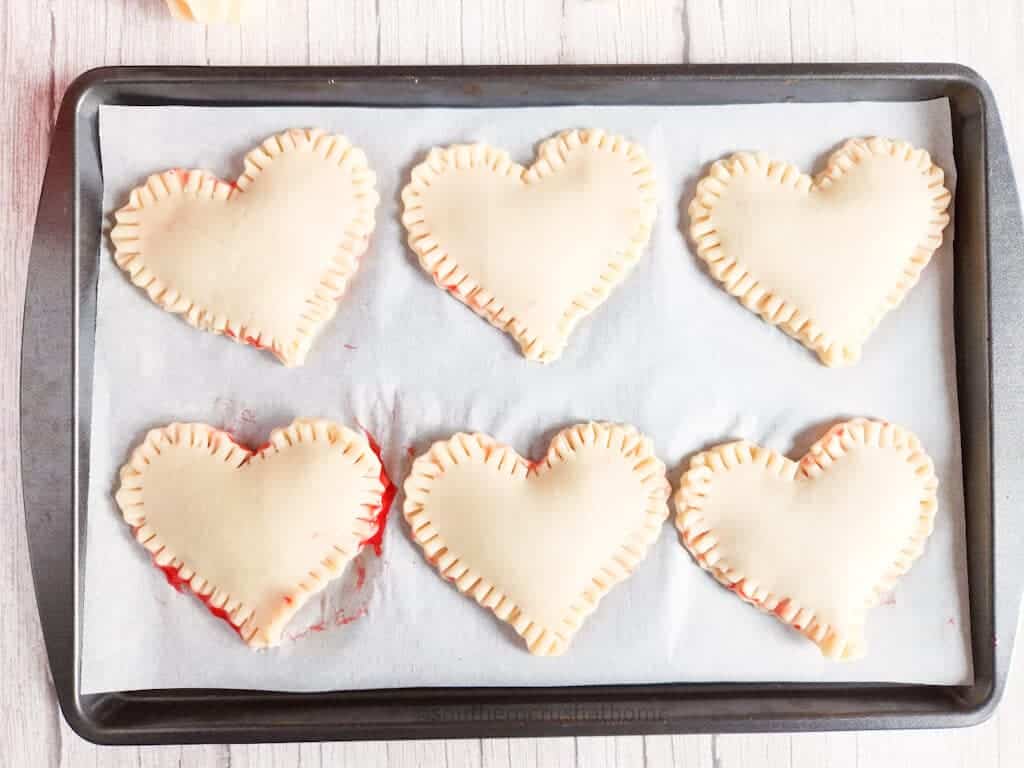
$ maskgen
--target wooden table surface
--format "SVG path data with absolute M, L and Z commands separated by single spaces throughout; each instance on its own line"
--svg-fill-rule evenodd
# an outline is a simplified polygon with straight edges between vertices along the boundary
M 22 305 L 32 227 L 54 115 L 67 84 L 86 68 L 115 64 L 470 64 L 955 61 L 974 67 L 992 84 L 1018 161 L 1024 138 L 1024 99 L 1017 87 L 1024 72 L 1024 9 L 1018 0 L 620 0 L 267 0 L 268 9 L 244 27 L 207 28 L 171 21 L 161 0 L 0 0 L 0 104 L 0 351 L 0 437 L 8 448 L 0 452 L 3 503 L 0 518 L 0 670 L 0 768 L 55 766 L 359 766 L 648 766 L 673 765 L 730 768 L 737 766 L 1024 766 L 1024 673 L 1017 663 L 1001 708 L 989 723 L 959 731 L 749 736 L 628 737 L 145 748 L 98 748 L 79 739 L 63 722 L 50 681 L 34 600 L 22 519 L 18 451 L 18 367 Z

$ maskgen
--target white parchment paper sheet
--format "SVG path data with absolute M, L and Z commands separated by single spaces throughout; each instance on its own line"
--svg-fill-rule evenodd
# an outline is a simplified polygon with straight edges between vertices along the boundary
M 116 268 L 106 239 L 100 257 L 87 542 L 82 684 L 85 692 L 187 686 L 296 690 L 452 685 L 534 685 L 703 681 L 891 681 L 960 684 L 971 682 L 961 469 L 953 342 L 952 231 L 904 305 L 884 320 L 855 368 L 828 370 L 811 353 L 740 306 L 708 277 L 684 236 L 686 203 L 709 162 L 734 151 L 760 149 L 817 172 L 827 154 L 847 137 L 877 134 L 904 138 L 929 149 L 955 185 L 948 104 L 943 100 L 924 103 L 460 110 L 323 108 L 101 108 L 104 211 L 113 212 L 148 174 L 171 167 L 206 168 L 233 180 L 246 150 L 284 128 L 314 126 L 343 133 L 366 151 L 377 173 L 382 200 L 372 244 L 349 292 L 303 368 L 288 370 L 269 355 L 193 329 L 157 307 Z M 858 415 L 890 419 L 915 431 L 934 459 L 941 482 L 937 525 L 925 555 L 868 622 L 869 656 L 852 664 L 824 663 L 815 647 L 779 622 L 742 603 L 694 565 L 669 525 L 632 578 L 609 594 L 561 659 L 532 658 L 512 630 L 439 578 L 410 541 L 396 501 L 380 558 L 369 552 L 292 623 L 293 640 L 273 652 L 253 653 L 194 599 L 174 592 L 132 538 L 112 499 L 118 469 L 147 429 L 174 421 L 202 421 L 232 429 L 252 445 L 298 415 L 327 417 L 369 429 L 382 444 L 388 473 L 401 485 L 414 452 L 458 430 L 482 430 L 537 458 L 558 428 L 591 418 L 630 423 L 652 437 L 674 485 L 691 453 L 718 442 L 745 437 L 797 457 L 834 421 Z M 537 142 L 565 128 L 583 126 L 619 131 L 646 146 L 660 185 L 658 218 L 650 247 L 632 276 L 577 330 L 561 361 L 546 367 L 525 361 L 512 341 L 434 285 L 405 246 L 398 198 L 410 169 L 432 145 L 487 139 L 528 165 Z

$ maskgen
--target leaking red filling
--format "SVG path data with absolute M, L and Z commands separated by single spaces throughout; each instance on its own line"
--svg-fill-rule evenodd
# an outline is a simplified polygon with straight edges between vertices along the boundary
M 171 170 L 181 179 L 183 185 L 187 185 L 191 175 L 192 171 L 181 168 L 176 168 Z M 214 176 L 214 180 L 218 183 L 224 183 L 230 186 L 234 192 L 240 193 L 243 191 L 236 181 L 224 181 Z
M 297 633 L 287 632 L 285 634 L 289 641 L 295 642 L 304 638 L 312 633 L 317 633 L 327 631 L 333 626 L 338 627 L 346 626 L 369 614 L 365 605 L 358 609 L 356 613 L 351 615 L 346 614 L 345 609 L 338 609 L 335 613 L 332 620 L 324 619 L 314 624 L 310 625 L 303 630 Z
M 226 622 L 244 640 L 241 629 L 234 624 L 226 610 L 212 605 L 210 601 L 213 593 L 209 595 L 203 595 L 192 589 L 188 579 L 184 579 L 180 574 L 180 566 L 176 567 L 170 564 L 162 565 L 156 562 L 156 555 L 151 555 L 152 562 L 164 575 L 171 587 L 183 594 L 190 593 L 202 603 L 213 616 Z M 133 527 L 133 531 L 137 536 L 138 527 Z
M 379 479 L 384 488 L 379 505 L 371 509 L 372 518 L 375 525 L 374 534 L 360 542 L 360 546 L 371 545 L 378 558 L 382 553 L 383 538 L 391 506 L 397 492 L 396 488 L 386 473 L 380 445 L 369 431 L 362 428 L 371 449 L 378 458 L 381 468 Z
M 375 530 L 371 536 L 360 542 L 360 546 L 371 545 L 378 557 L 382 554 L 383 536 L 391 506 L 397 490 L 387 475 L 382 457 L 381 447 L 370 433 L 363 429 L 370 447 L 380 462 L 381 467 L 379 479 L 384 488 L 379 505 L 371 509 Z M 156 555 L 151 553 L 151 561 L 164 575 L 170 586 L 180 593 L 190 593 L 200 601 L 213 616 L 226 622 L 244 640 L 241 629 L 233 623 L 227 611 L 211 604 L 212 593 L 204 596 L 192 589 L 188 579 L 183 578 L 180 573 L 181 566 L 163 565 L 156 562 Z M 237 440 L 230 432 L 222 431 L 237 446 L 251 455 L 260 453 L 272 444 L 269 440 L 254 450 Z M 366 614 L 365 607 L 355 616 L 345 616 L 341 613 L 335 617 L 335 626 L 347 625 Z M 365 567 L 357 563 L 357 589 L 361 588 L 365 582 L 366 574 Z M 321 624 L 307 629 L 317 632 L 322 631 L 326 628 Z M 132 530 L 137 539 L 139 527 L 134 525 Z M 285 596 L 284 600 L 289 604 L 293 603 L 291 596 Z
M 224 335 L 236 340 L 239 340 L 244 343 L 255 348 L 262 350 L 269 349 L 265 345 L 261 344 L 257 338 L 252 336 L 245 336 L 240 339 L 237 334 L 230 330 L 230 328 L 225 327 L 223 330 Z
M 364 605 L 353 615 L 345 615 L 343 611 L 338 611 L 335 616 L 334 620 L 335 626 L 345 626 L 354 622 L 368 614 L 368 610 Z
M 253 455 L 260 454 L 272 446 L 272 442 L 269 440 L 253 449 L 248 446 L 237 439 L 230 430 L 222 429 L 219 431 L 225 435 L 232 443 L 242 450 L 249 454 L 244 463 L 249 461 Z

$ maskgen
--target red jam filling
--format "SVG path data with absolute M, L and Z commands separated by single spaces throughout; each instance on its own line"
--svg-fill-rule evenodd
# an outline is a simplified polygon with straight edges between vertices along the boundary
M 360 546 L 371 545 L 378 558 L 382 553 L 383 538 L 391 506 L 398 489 L 392 484 L 386 472 L 382 456 L 381 447 L 369 431 L 362 428 L 371 449 L 380 461 L 381 470 L 379 479 L 384 488 L 379 506 L 372 509 L 372 518 L 375 524 L 375 531 L 371 536 L 360 542 Z
M 244 343 L 255 348 L 262 350 L 268 349 L 265 345 L 261 344 L 257 338 L 252 336 L 245 336 L 240 339 L 230 328 L 225 327 L 223 330 L 223 334 L 232 339 L 239 340 Z
M 242 635 L 240 628 L 233 623 L 227 611 L 211 604 L 212 593 L 208 595 L 202 595 L 192 589 L 188 579 L 184 579 L 180 574 L 180 566 L 176 567 L 170 564 L 162 565 L 156 562 L 156 555 L 151 555 L 152 562 L 164 575 L 171 587 L 181 593 L 189 593 L 196 597 L 207 609 L 215 617 L 228 623 L 235 632 L 245 639 Z M 138 528 L 134 527 L 132 532 L 137 535 Z
M 268 449 L 272 446 L 272 442 L 268 440 L 254 449 L 251 448 L 237 439 L 229 429 L 222 429 L 219 431 L 225 435 L 233 444 L 243 451 L 248 454 L 243 464 L 248 462 L 251 457 L 261 453 Z
M 289 641 L 295 642 L 304 638 L 311 633 L 317 633 L 326 631 L 334 627 L 346 626 L 354 622 L 367 615 L 369 610 L 363 606 L 358 609 L 356 613 L 351 615 L 346 615 L 344 609 L 337 610 L 331 620 L 323 620 L 315 624 L 310 625 L 305 629 L 297 633 L 287 632 L 285 634 Z
M 335 626 L 345 626 L 354 622 L 368 614 L 367 607 L 363 606 L 353 615 L 348 616 L 344 614 L 344 611 L 340 610 L 336 613 L 334 620 Z
M 380 504 L 372 509 L 372 518 L 375 524 L 375 531 L 371 536 L 360 542 L 360 546 L 371 545 L 378 558 L 382 553 L 383 537 L 392 503 L 397 492 L 396 488 L 387 475 L 382 457 L 381 447 L 369 432 L 363 429 L 370 447 L 381 463 L 380 480 L 385 489 L 382 494 Z M 168 582 L 178 593 L 190 593 L 202 603 L 213 616 L 228 623 L 236 633 L 243 637 L 240 628 L 233 623 L 227 611 L 211 604 L 212 593 L 204 596 L 192 589 L 188 579 L 183 578 L 180 574 L 180 566 L 176 567 L 170 564 L 162 565 L 156 562 L 156 555 L 151 555 L 152 562 L 164 575 Z M 354 615 L 347 617 L 342 609 L 335 613 L 334 626 L 345 626 L 367 614 L 365 605 Z M 237 440 L 230 432 L 224 431 L 225 435 L 237 446 L 251 455 L 259 453 L 271 446 L 271 441 L 266 442 L 254 450 Z M 297 635 L 288 634 L 291 640 L 299 639 L 310 632 L 325 631 L 327 625 L 322 622 L 311 626 Z M 366 570 L 363 564 L 356 561 L 357 573 L 356 590 L 361 589 L 366 581 Z M 286 595 L 283 600 L 290 605 L 294 602 L 292 597 Z M 138 527 L 133 527 L 133 532 L 137 538 Z

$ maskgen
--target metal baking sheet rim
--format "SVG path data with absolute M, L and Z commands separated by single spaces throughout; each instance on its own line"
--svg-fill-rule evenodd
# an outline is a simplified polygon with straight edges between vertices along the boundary
M 971 726 L 990 717 L 1003 693 L 1015 636 L 1024 574 L 1024 524 L 1014 518 L 1024 499 L 1024 478 L 1012 471 L 1022 452 L 1024 344 L 1018 341 L 1024 295 L 1024 226 L 1004 133 L 990 88 L 975 72 L 957 65 L 779 65 L 775 66 L 270 68 L 119 67 L 90 70 L 77 79 L 65 94 L 54 131 L 33 238 L 24 316 L 20 396 L 22 480 L 30 556 L 39 612 L 55 688 L 65 719 L 78 734 L 95 743 L 127 744 L 660 733 L 756 732 Z M 955 247 L 955 305 L 975 684 L 969 686 L 830 684 L 683 684 L 560 688 L 446 688 L 300 694 L 214 690 L 159 690 L 82 696 L 79 689 L 80 559 L 83 551 L 97 258 L 102 212 L 97 117 L 99 104 L 301 104 L 482 106 L 644 103 L 683 104 L 795 101 L 913 100 L 938 97 L 950 98 L 959 181 Z

